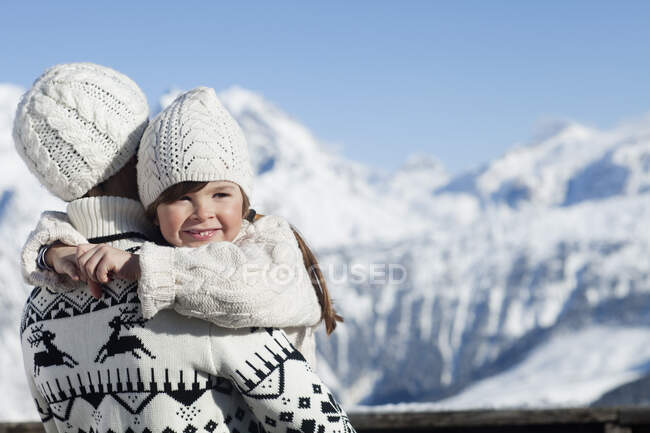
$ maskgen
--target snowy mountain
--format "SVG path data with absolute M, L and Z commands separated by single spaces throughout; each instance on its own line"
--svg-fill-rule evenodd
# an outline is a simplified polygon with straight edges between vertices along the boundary
M 0 236 L 4 241 L 4 247 L 0 252 L 0 292 L 2 296 L 0 304 L 0 381 L 4 389 L 0 402 L 0 420 L 17 419 L 38 419 L 24 376 L 18 329 L 20 313 L 29 292 L 28 288 L 22 281 L 19 265 L 19 252 L 28 234 L 34 227 L 42 210 L 49 208 L 56 210 L 63 209 L 62 203 L 51 196 L 30 173 L 14 149 L 11 133 L 14 114 L 18 101 L 24 90 L 12 85 L 0 84 Z
M 387 174 L 362 170 L 317 146 L 305 146 L 313 137 L 302 135 L 302 146 L 293 145 L 292 137 L 284 136 L 286 115 L 251 95 L 258 112 L 268 112 L 266 128 L 258 121 L 242 121 L 246 132 L 259 138 L 250 140 L 253 155 L 263 146 L 267 147 L 258 154 L 318 154 L 317 165 L 348 174 L 349 183 L 334 183 L 328 171 L 271 169 L 266 171 L 258 168 L 262 211 L 284 214 L 316 244 L 338 304 L 348 322 L 330 338 L 319 338 L 321 353 L 346 402 L 372 404 L 406 400 L 429 401 L 457 394 L 468 386 L 508 371 L 557 336 L 597 326 L 621 327 L 649 325 L 643 316 L 648 299 L 650 267 L 648 262 L 650 202 L 646 194 L 650 180 L 650 118 L 602 132 L 573 123 L 560 124 L 531 143 L 516 148 L 477 171 L 450 178 L 433 158 L 413 157 L 397 173 Z M 322 219 L 300 212 L 304 196 L 278 203 L 266 191 L 292 191 L 296 182 L 318 192 L 314 210 L 321 202 L 332 206 Z M 371 281 L 365 278 L 388 270 L 388 263 L 406 271 L 404 281 Z M 363 232 L 355 236 L 320 238 L 312 224 L 327 228 L 330 220 L 344 233 Z M 240 88 L 220 95 L 236 116 L 241 116 L 241 102 L 230 104 L 231 98 L 244 99 Z M 371 214 L 377 204 L 392 222 L 379 225 Z M 563 400 L 535 399 L 530 395 L 519 404 L 563 404 Z M 627 371 L 631 364 L 623 362 L 618 378 L 638 377 L 643 371 Z M 343 214 L 339 211 L 352 203 L 367 212 Z M 584 405 L 600 396 L 585 394 L 574 399 Z M 318 185 L 329 185 L 334 197 L 322 193 Z M 583 362 L 599 354 L 586 350 Z M 605 393 L 609 388 L 601 385 L 595 392 Z M 354 279 L 354 269 L 360 270 L 362 278 Z M 476 393 L 475 405 L 483 404 Z
M 616 401 L 650 372 L 649 332 L 650 275 L 650 118 L 643 118 L 606 132 L 569 122 L 554 124 L 528 142 L 476 170 L 451 177 L 435 158 L 425 155 L 405 156 L 405 165 L 391 174 L 349 161 L 324 146 L 307 128 L 257 94 L 235 86 L 221 93 L 220 98 L 244 128 L 257 176 L 252 203 L 259 212 L 286 216 L 316 249 L 337 306 L 347 320 L 329 338 L 319 334 L 320 373 L 348 405 L 435 401 L 433 407 L 459 407 L 589 404 L 603 398 Z M 21 245 L 42 209 L 63 207 L 37 184 L 13 149 L 10 123 L 21 89 L 0 84 L 0 234 L 10 241 L 0 253 L 0 288 L 7 294 L 2 301 L 0 321 L 0 381 L 10 390 L 0 412 L 0 419 L 24 419 L 24 412 L 35 416 L 24 384 L 17 333 L 18 318 L 28 289 L 20 281 L 17 256 Z M 172 101 L 175 92 L 161 97 L 161 107 Z
M 572 205 L 588 200 L 599 200 L 616 196 L 642 193 L 650 188 L 648 141 L 650 137 L 650 119 L 646 118 L 639 121 L 621 126 L 614 130 L 604 132 L 591 129 L 575 123 L 565 123 L 561 126 L 555 125 L 552 135 L 543 137 L 525 146 L 518 147 L 473 173 L 463 174 L 443 187 L 440 192 L 464 192 L 474 195 L 485 204 L 506 204 L 512 207 L 517 207 L 524 203 L 547 206 Z
M 259 210 L 283 215 L 296 224 L 314 246 L 319 247 L 368 242 L 376 239 L 379 232 L 382 239 L 393 241 L 412 235 L 426 228 L 428 222 L 420 220 L 405 207 L 402 200 L 373 186 L 373 180 L 384 174 L 348 160 L 327 151 L 308 130 L 285 113 L 250 91 L 235 87 L 218 95 L 240 123 L 246 134 L 254 167 L 258 175 L 252 203 Z
M 339 304 L 348 320 L 346 335 L 336 335 L 328 342 L 322 338 L 318 344 L 337 377 L 350 384 L 369 370 L 373 385 L 362 384 L 368 391 L 362 404 L 437 400 L 463 393 L 437 406 L 461 407 L 492 405 L 543 405 L 576 402 L 586 405 L 613 386 L 648 374 L 647 355 L 627 360 L 625 351 L 601 351 L 584 337 L 592 327 L 607 327 L 614 336 L 629 327 L 648 327 L 647 308 L 650 304 L 650 202 L 648 192 L 650 164 L 649 118 L 604 133 L 569 123 L 541 141 L 515 149 L 478 170 L 455 177 L 431 196 L 431 231 L 387 245 L 346 246 L 323 253 L 326 262 L 395 263 L 405 267 L 408 278 L 399 284 L 337 284 Z M 571 365 L 587 365 L 614 357 L 608 376 L 599 370 L 585 380 L 592 389 L 575 387 L 569 400 L 554 388 L 563 382 L 544 379 Z M 573 335 L 573 343 L 582 349 L 567 363 L 546 362 L 542 370 L 532 359 L 564 334 Z M 473 199 L 477 204 L 471 208 L 470 224 L 441 223 L 435 212 Z M 526 392 L 515 392 L 512 371 L 532 379 Z M 502 399 L 480 389 L 502 390 Z M 353 349 L 359 347 L 365 347 L 362 355 Z M 359 304 L 364 314 L 359 318 Z

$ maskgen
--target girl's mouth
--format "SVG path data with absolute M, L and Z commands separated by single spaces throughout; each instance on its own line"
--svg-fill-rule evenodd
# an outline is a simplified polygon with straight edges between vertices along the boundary
M 220 229 L 205 229 L 203 230 L 189 230 L 185 231 L 189 236 L 196 240 L 208 240 L 212 238 L 219 230 Z

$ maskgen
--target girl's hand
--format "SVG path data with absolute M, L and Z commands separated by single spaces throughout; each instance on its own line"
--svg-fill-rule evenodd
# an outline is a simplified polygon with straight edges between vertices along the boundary
M 66 275 L 75 281 L 79 281 L 79 272 L 76 259 L 76 247 L 63 244 L 55 244 L 49 247 L 45 255 L 45 260 L 48 265 L 54 269 L 57 274 Z
M 140 277 L 139 257 L 138 256 L 105 244 L 83 244 L 76 247 L 76 261 L 79 272 L 79 278 L 88 283 L 91 292 L 95 298 L 101 297 L 101 283 L 108 283 L 111 279 L 116 278 L 137 281 Z

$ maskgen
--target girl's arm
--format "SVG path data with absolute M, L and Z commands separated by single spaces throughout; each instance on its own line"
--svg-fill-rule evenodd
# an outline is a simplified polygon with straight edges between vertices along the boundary
M 286 220 L 277 216 L 266 216 L 248 225 L 234 242 L 216 242 L 197 248 L 185 248 L 163 247 L 150 243 L 145 243 L 140 252 L 140 261 L 141 276 L 138 290 L 145 318 L 153 317 L 160 309 L 174 308 L 178 313 L 210 321 L 222 327 L 235 328 L 254 326 L 269 326 L 282 328 L 292 326 L 312 326 L 318 323 L 321 317 L 321 308 L 303 261 L 302 254 L 292 231 Z
M 301 431 L 322 432 L 355 432 L 346 413 L 326 386 L 299 352 L 289 341 L 284 331 L 271 328 L 251 328 L 232 330 L 212 326 L 210 339 L 215 367 L 220 376 L 226 376 L 236 385 L 244 399 L 265 430 L 271 432 Z

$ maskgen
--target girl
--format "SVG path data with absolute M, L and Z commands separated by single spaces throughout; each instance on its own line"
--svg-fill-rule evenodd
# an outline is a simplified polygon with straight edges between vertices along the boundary
M 329 334 L 340 319 L 333 311 L 322 276 L 311 253 L 302 240 L 282 218 L 270 216 L 258 218 L 253 223 L 241 217 L 255 215 L 248 208 L 252 177 L 243 135 L 234 121 L 220 105 L 212 89 L 200 88 L 182 95 L 150 124 L 141 142 L 138 165 L 138 183 L 141 200 L 166 241 L 174 247 L 191 247 L 197 250 L 177 249 L 146 243 L 138 256 L 104 245 L 79 247 L 77 257 L 79 277 L 90 282 L 107 282 L 111 271 L 115 276 L 141 279 L 138 290 L 144 318 L 153 317 L 159 310 L 171 307 L 183 314 L 201 318 L 224 326 L 237 327 L 246 326 L 255 313 L 259 326 L 288 326 L 309 321 L 309 317 L 296 317 L 301 313 L 309 315 L 313 308 L 294 308 L 294 315 L 279 320 L 275 305 L 309 305 L 300 298 L 286 298 L 297 293 L 293 288 L 313 284 Z M 284 360 L 275 358 L 279 365 L 265 364 L 266 373 L 252 366 L 251 357 L 259 364 L 261 350 L 284 337 L 276 331 L 231 331 L 215 328 L 214 333 L 220 337 L 222 364 L 260 420 L 268 419 L 267 430 L 282 417 L 282 405 L 291 392 L 306 396 L 325 389 L 296 350 Z M 349 427 L 344 415 L 329 393 L 328 399 L 309 412 L 309 397 L 296 399 L 305 414 L 296 418 L 296 427 L 304 429 L 312 422 Z M 280 370 L 280 377 L 287 377 L 284 392 L 264 396 L 265 405 L 259 405 L 259 392 L 271 382 L 281 380 L 272 376 Z M 313 335 L 304 333 L 305 326 L 291 338 L 313 358 Z M 252 305 L 239 302 L 242 296 L 257 300 Z M 246 369 L 257 379 L 252 381 Z M 260 284 L 268 289 L 259 292 Z
M 138 165 L 139 192 L 148 214 L 171 245 L 201 247 L 197 251 L 177 250 L 148 243 L 135 255 L 103 245 L 84 245 L 78 248 L 78 269 L 73 247 L 53 248 L 44 255 L 49 264 L 73 277 L 88 281 L 92 288 L 108 281 L 109 270 L 116 277 L 139 281 L 138 291 L 144 317 L 149 319 L 162 309 L 171 308 L 182 314 L 200 318 L 224 327 L 269 326 L 285 328 L 292 340 L 311 364 L 315 366 L 314 326 L 322 317 L 329 335 L 340 318 L 333 309 L 324 279 L 313 255 L 302 239 L 285 220 L 277 216 L 257 217 L 253 224 L 241 216 L 249 214 L 249 200 L 252 178 L 245 140 L 237 124 L 221 106 L 215 96 L 206 103 L 197 101 L 189 95 L 209 95 L 209 89 L 198 89 L 185 95 L 193 103 L 180 102 L 161 113 L 148 129 L 141 142 Z M 200 190 L 213 175 L 215 179 L 231 180 L 232 189 L 218 192 L 219 203 L 230 203 L 236 197 L 238 210 L 229 214 L 235 218 L 226 230 L 203 232 L 203 238 L 185 240 L 168 231 L 166 219 L 161 226 L 156 210 L 165 211 L 180 208 L 171 204 L 186 195 Z M 224 152 L 221 142 L 208 149 L 204 143 L 210 143 L 211 137 L 220 137 L 221 141 L 235 142 Z M 200 109 L 188 114 L 189 106 L 201 105 Z M 56 227 L 49 232 L 62 233 L 67 229 Z M 38 229 L 32 239 L 53 238 L 39 235 Z M 181 140 L 180 128 L 190 132 Z M 291 280 L 285 272 L 291 272 L 295 281 Z M 191 140 L 201 141 L 202 149 Z M 206 247 L 209 243 L 231 240 Z M 29 265 L 34 261 L 27 259 L 23 262 Z M 35 273 L 27 268 L 26 274 Z

